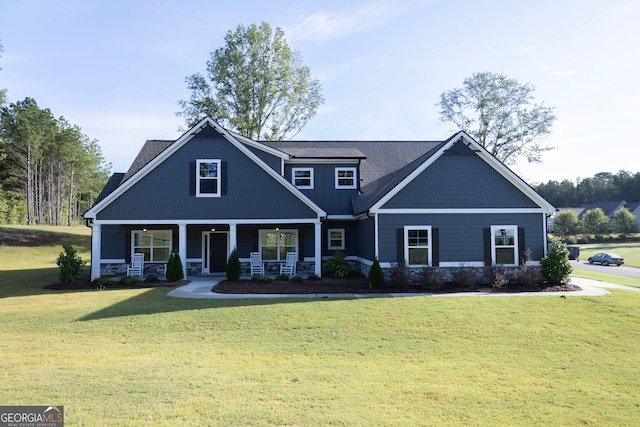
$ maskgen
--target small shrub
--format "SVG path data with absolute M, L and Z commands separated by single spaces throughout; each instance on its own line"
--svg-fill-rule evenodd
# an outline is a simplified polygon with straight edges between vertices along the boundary
M 251 281 L 255 282 L 264 283 L 269 283 L 273 282 L 274 279 L 270 277 L 266 276 L 258 275 L 254 275 L 251 277 Z M 288 276 L 287 276 L 285 280 L 289 280 Z
M 290 280 L 290 277 L 288 275 L 282 274 L 280 274 L 274 278 L 276 279 L 274 280 L 279 281 L 286 281 Z
M 508 284 L 508 272 L 507 268 L 501 265 L 494 266 L 489 266 L 485 267 L 485 277 L 488 281 L 488 284 L 493 288 L 502 288 Z
M 144 280 L 145 283 L 156 283 L 160 281 L 160 279 L 154 274 L 150 274 L 146 276 Z
M 572 271 L 572 267 L 569 261 L 569 252 L 567 246 L 563 243 L 559 241 L 553 241 L 551 244 L 551 248 L 547 255 L 541 259 L 542 271 L 543 274 L 548 283 L 552 285 L 559 285 L 568 283 L 569 277 Z
M 65 244 L 63 247 L 64 252 L 59 254 L 56 262 L 60 269 L 59 272 L 59 280 L 64 283 L 71 283 L 79 277 L 81 272 L 81 268 L 86 264 L 77 254 L 77 251 L 69 244 Z
M 104 277 L 100 277 L 92 281 L 92 284 L 95 285 L 98 290 L 103 290 L 113 284 L 113 282 L 109 279 Z
M 351 267 L 345 259 L 345 256 L 343 252 L 338 250 L 335 254 L 324 263 L 323 270 L 323 274 L 324 274 L 330 277 L 343 278 L 349 276 L 352 272 Z
M 373 263 L 370 269 L 368 277 L 368 282 L 371 289 L 380 289 L 384 284 L 384 274 L 377 258 L 375 258 Z
M 428 266 L 422 268 L 418 275 L 418 282 L 421 287 L 427 290 L 435 291 L 441 289 L 444 285 L 444 275 L 439 268 L 429 267 Z
M 228 280 L 238 280 L 242 274 L 241 265 L 237 254 L 237 250 L 234 248 L 229 256 L 228 261 L 226 267 L 226 276 Z
M 171 254 L 167 265 L 166 278 L 168 282 L 175 282 L 184 279 L 184 273 L 182 263 L 178 253 L 175 249 Z
M 525 286 L 533 286 L 539 284 L 540 280 L 540 274 L 539 269 L 531 265 L 531 250 L 527 249 L 524 253 L 524 258 L 521 264 L 514 272 L 515 280 L 517 284 Z
M 309 281 L 316 281 L 320 280 L 320 278 L 319 276 L 315 274 L 312 274 L 307 277 L 308 282 Z
M 136 277 L 127 276 L 122 278 L 119 281 L 119 283 L 124 285 L 127 286 L 136 287 L 141 285 L 142 284 L 142 280 L 140 278 Z
M 392 266 L 389 272 L 389 282 L 394 286 L 403 287 L 408 287 L 411 281 L 411 274 L 409 269 L 404 261 L 400 261 Z
M 296 275 L 297 276 L 293 276 L 290 280 L 292 282 L 300 283 L 303 282 L 304 279 L 300 276 Z
M 466 287 L 471 287 L 475 283 L 476 277 L 476 272 L 472 268 L 466 267 L 461 263 L 460 267 L 456 268 L 452 271 L 452 278 L 454 283 L 461 286 Z

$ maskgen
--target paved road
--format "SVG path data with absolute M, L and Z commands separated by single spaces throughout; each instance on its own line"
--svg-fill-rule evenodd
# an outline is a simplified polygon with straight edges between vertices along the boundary
M 570 261 L 572 266 L 576 269 L 594 271 L 596 272 L 626 277 L 633 278 L 640 280 L 640 268 L 621 266 L 620 267 L 613 265 L 607 266 L 603 266 L 599 264 L 590 264 L 585 260 L 580 260 L 579 262 L 575 261 Z

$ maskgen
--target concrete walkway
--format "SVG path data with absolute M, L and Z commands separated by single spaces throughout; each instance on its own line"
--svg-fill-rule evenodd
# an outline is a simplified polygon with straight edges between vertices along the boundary
M 475 292 L 444 294 L 420 293 L 378 293 L 356 294 L 351 293 L 339 294 L 224 294 L 211 292 L 213 286 L 225 277 L 199 277 L 191 278 L 191 283 L 170 291 L 167 295 L 172 297 L 185 298 L 212 299 L 239 299 L 244 298 L 261 299 L 284 298 L 371 298 L 394 297 L 415 297 L 419 296 L 436 297 L 486 296 L 600 296 L 610 293 L 606 288 L 622 289 L 640 292 L 640 288 L 631 287 L 575 277 L 571 278 L 571 283 L 581 287 L 582 291 L 566 292 L 525 292 L 521 293 Z

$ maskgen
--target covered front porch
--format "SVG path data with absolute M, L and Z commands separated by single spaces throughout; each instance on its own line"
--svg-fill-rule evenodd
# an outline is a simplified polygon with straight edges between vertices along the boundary
M 156 274 L 164 268 L 172 250 L 178 250 L 186 277 L 220 273 L 225 273 L 228 258 L 235 247 L 244 270 L 249 272 L 250 252 L 260 252 L 265 265 L 265 273 L 271 274 L 279 269 L 279 265 L 285 261 L 287 252 L 295 251 L 298 255 L 298 271 L 302 274 L 312 274 L 321 275 L 321 224 L 319 219 L 299 219 L 295 220 L 282 220 L 168 221 L 145 222 L 139 221 L 91 220 L 88 224 L 92 229 L 92 251 L 91 280 L 103 276 L 122 275 L 135 253 L 143 253 L 145 257 L 144 274 Z

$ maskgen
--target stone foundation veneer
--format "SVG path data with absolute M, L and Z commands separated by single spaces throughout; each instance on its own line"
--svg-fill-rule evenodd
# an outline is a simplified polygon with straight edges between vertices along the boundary
M 470 269 L 475 273 L 477 283 L 486 283 L 487 279 L 485 276 L 485 267 L 468 267 L 460 266 L 458 267 L 432 267 L 441 271 L 445 282 L 450 282 L 455 271 L 461 268 Z M 101 264 L 100 272 L 101 276 L 126 276 L 127 264 L 115 263 Z M 305 278 L 315 273 L 315 262 L 303 261 L 297 263 L 297 270 L 296 275 Z M 164 277 L 166 263 L 145 263 L 144 276 L 153 274 L 159 277 Z M 353 270 L 361 274 L 365 277 L 368 277 L 370 266 L 361 262 L 352 260 L 347 260 Z M 202 262 L 187 262 L 187 277 L 192 276 L 198 276 L 202 274 Z M 270 276 L 277 276 L 280 272 L 280 262 L 265 262 L 265 275 Z M 410 277 L 413 282 L 418 282 L 420 273 L 423 268 L 409 268 L 410 272 Z M 250 262 L 241 262 L 241 269 L 244 276 L 250 275 Z M 517 267 L 505 267 L 508 272 L 508 277 L 510 281 L 514 281 L 514 273 Z M 388 282 L 390 275 L 390 268 L 383 268 L 385 279 Z M 541 266 L 530 266 L 530 268 L 538 269 L 541 274 Z

